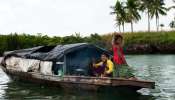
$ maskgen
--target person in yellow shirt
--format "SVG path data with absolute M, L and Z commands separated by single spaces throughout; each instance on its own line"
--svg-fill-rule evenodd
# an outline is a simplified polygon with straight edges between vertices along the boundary
M 113 70 L 114 64 L 113 63 L 109 58 L 107 54 L 103 53 L 101 56 L 101 62 L 97 63 L 98 64 L 93 64 L 93 67 L 96 68 L 95 71 L 99 76 L 106 77 L 112 77 L 113 75 Z

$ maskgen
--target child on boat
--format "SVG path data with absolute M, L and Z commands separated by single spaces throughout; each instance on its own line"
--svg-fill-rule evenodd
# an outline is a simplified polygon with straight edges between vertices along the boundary
M 115 34 L 113 37 L 112 43 L 113 55 L 113 61 L 115 66 L 114 69 L 113 76 L 116 77 L 127 78 L 132 79 L 134 78 L 133 71 L 128 65 L 125 59 L 125 58 L 122 46 L 123 46 L 123 37 L 119 34 Z
M 106 77 L 112 77 L 113 75 L 113 68 L 114 64 L 113 63 L 109 58 L 107 54 L 103 53 L 101 56 L 101 62 L 97 63 L 98 64 L 93 64 L 94 70 L 97 75 L 97 76 Z

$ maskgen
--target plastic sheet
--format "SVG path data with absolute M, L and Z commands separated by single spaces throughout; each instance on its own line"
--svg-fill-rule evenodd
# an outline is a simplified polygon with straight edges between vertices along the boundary
M 37 71 L 39 68 L 40 61 L 38 60 L 31 59 L 27 59 L 16 57 L 11 57 L 7 59 L 6 59 L 5 63 L 6 61 L 6 65 L 7 69 L 12 69 L 24 72 L 28 72 L 29 70 L 32 71 Z
M 44 74 L 45 75 L 52 75 L 52 67 L 53 63 L 48 61 L 41 61 L 40 64 L 40 73 Z

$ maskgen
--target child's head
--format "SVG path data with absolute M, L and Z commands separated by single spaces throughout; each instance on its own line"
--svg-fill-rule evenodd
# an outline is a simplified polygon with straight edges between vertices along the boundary
M 114 37 L 114 44 L 118 45 L 122 45 L 123 43 L 123 37 L 119 34 L 115 34 Z
M 108 54 L 104 53 L 102 54 L 101 55 L 101 60 L 104 62 L 108 60 L 109 56 Z

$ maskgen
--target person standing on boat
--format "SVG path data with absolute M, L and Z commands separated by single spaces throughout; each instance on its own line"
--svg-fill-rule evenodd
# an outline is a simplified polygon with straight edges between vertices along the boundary
M 129 78 L 134 78 L 133 71 L 128 65 L 125 58 L 123 50 L 122 46 L 123 48 L 123 39 L 122 35 L 118 34 L 114 34 L 112 41 L 113 57 L 113 61 L 115 66 L 114 69 L 113 75 L 114 77 Z
M 99 74 L 98 75 L 98 76 L 105 77 L 112 77 L 113 75 L 113 71 L 114 67 L 113 69 L 114 65 L 113 62 L 110 60 L 107 54 L 103 53 L 101 56 L 101 62 L 97 63 L 98 64 L 93 64 L 93 66 L 95 69 L 94 68 L 95 73 Z

